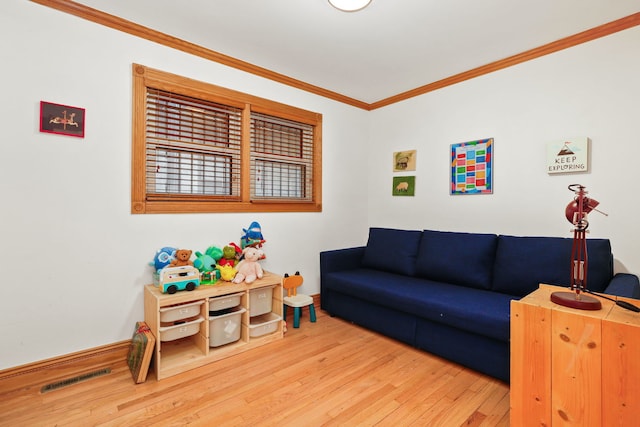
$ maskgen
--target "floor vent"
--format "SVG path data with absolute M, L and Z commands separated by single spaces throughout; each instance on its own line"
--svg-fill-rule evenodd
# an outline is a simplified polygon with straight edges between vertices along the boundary
M 91 372 L 87 373 L 66 379 L 52 383 L 46 385 L 41 388 L 41 393 L 44 393 L 56 390 L 64 387 L 82 382 L 97 377 L 105 375 L 111 373 L 111 368 L 106 368 Z

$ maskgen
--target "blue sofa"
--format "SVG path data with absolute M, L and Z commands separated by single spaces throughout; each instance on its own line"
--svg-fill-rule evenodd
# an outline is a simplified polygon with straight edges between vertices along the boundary
M 538 288 L 540 283 L 569 286 L 572 239 L 553 237 L 522 237 L 490 234 L 370 228 L 367 246 L 320 252 L 321 288 L 321 308 L 331 315 L 342 318 L 504 381 L 509 382 L 510 344 L 510 301 L 524 296 Z M 606 239 L 588 239 L 588 290 L 640 299 L 640 286 L 637 275 L 623 273 L 613 274 L 613 259 L 610 242 Z

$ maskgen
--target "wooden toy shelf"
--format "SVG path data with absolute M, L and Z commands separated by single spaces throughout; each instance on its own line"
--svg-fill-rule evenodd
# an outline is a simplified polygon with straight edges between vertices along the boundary
M 282 295 L 281 276 L 265 271 L 263 278 L 248 285 L 244 283 L 236 284 L 221 281 L 214 285 L 201 285 L 193 291 L 181 291 L 174 294 L 162 294 L 155 285 L 146 285 L 144 291 L 144 301 L 145 321 L 156 338 L 156 344 L 153 360 L 156 377 L 159 380 L 263 345 L 283 338 L 282 315 L 283 306 Z M 209 299 L 240 293 L 240 305 L 246 310 L 241 314 L 240 337 L 237 341 L 217 347 L 210 347 L 210 331 Z M 251 292 L 259 293 L 271 288 L 271 318 L 269 327 L 263 335 L 256 336 L 255 325 L 251 321 Z M 167 322 L 161 322 L 161 315 L 169 306 L 179 311 L 183 310 L 189 318 L 183 320 L 185 324 L 176 323 L 180 333 L 190 334 L 188 327 L 199 328 L 196 334 L 163 341 L 166 331 Z

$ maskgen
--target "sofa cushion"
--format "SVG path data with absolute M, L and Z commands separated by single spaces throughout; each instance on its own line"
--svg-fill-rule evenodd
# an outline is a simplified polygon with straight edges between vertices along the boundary
M 415 275 L 415 264 L 418 248 L 422 233 L 416 230 L 402 230 L 371 227 L 369 233 L 369 238 L 362 261 L 362 265 L 369 268 L 411 276 Z
M 325 286 L 330 291 L 343 293 L 379 305 L 492 338 L 505 342 L 509 341 L 509 325 L 510 303 L 512 296 L 491 291 L 460 286 L 413 277 L 408 277 L 364 268 L 360 269 L 338 272 L 328 274 Z
M 540 283 L 564 286 L 570 286 L 571 274 L 571 257 L 573 238 L 545 237 L 535 237 L 499 236 L 494 271 L 493 290 L 517 296 L 524 296 L 538 288 Z M 595 291 L 603 291 L 612 277 L 613 269 L 610 241 L 606 239 L 587 239 L 588 268 L 587 273 L 587 289 Z
M 422 277 L 437 281 L 482 289 L 490 289 L 497 239 L 497 235 L 489 234 L 454 232 L 448 232 L 424 230 L 416 263 L 416 275 Z

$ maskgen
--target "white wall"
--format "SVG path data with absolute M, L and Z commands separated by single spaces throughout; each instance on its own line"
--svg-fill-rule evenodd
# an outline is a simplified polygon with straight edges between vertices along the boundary
M 640 204 L 637 194 L 639 172 L 637 159 L 640 135 L 640 28 L 636 27 L 604 38 L 371 112 L 371 138 L 368 205 L 370 225 L 442 230 L 498 233 L 503 234 L 571 237 L 571 226 L 564 216 L 564 209 L 574 196 L 566 187 L 573 183 L 583 184 L 608 217 L 595 213 L 589 214 L 591 237 L 611 238 L 617 270 L 640 273 L 640 228 L 635 220 Z M 494 193 L 490 195 L 449 195 L 450 144 L 494 137 Z M 546 143 L 584 135 L 592 140 L 592 160 L 590 173 L 553 175 L 546 174 Z M 392 152 L 417 148 L 416 197 L 391 197 Z
M 2 275 L 0 306 L 0 370 L 130 338 L 135 321 L 143 319 L 143 285 L 151 281 L 150 261 L 158 248 L 169 245 L 204 251 L 208 246 L 239 242 L 242 232 L 254 219 L 261 223 L 266 240 L 264 268 L 279 273 L 301 271 L 305 277 L 305 292 L 319 293 L 319 252 L 324 249 L 361 244 L 366 238 L 366 175 L 352 173 L 365 149 L 369 113 L 148 42 L 24 0 L 5 1 L 0 19 L 0 53 L 3 65 L 0 70 L 3 99 L 0 109 L 2 119 L 0 184 L 3 201 L 0 213 L 0 268 Z M 138 63 L 323 114 L 323 211 L 319 213 L 160 215 L 130 215 L 131 143 L 131 63 Z M 39 104 L 41 100 L 86 108 L 86 135 L 85 139 L 38 133 Z

